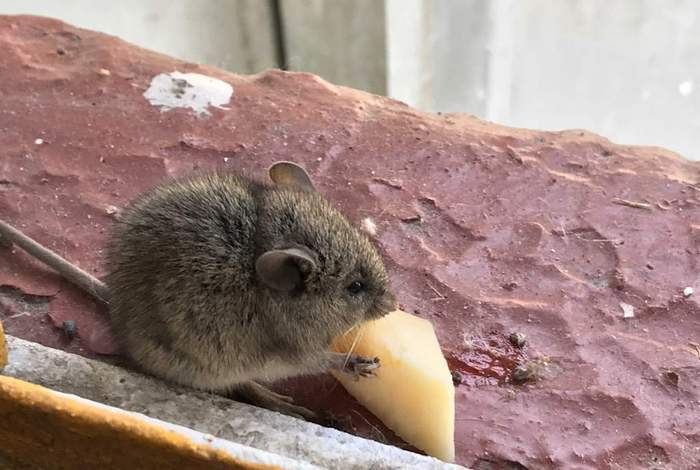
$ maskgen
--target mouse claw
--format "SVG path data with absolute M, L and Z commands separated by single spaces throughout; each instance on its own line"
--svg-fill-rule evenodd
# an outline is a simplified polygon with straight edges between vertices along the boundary
M 312 421 L 317 419 L 318 415 L 314 412 L 304 407 L 293 404 L 293 398 L 288 396 L 279 394 L 261 385 L 254 382 L 247 382 L 237 386 L 235 392 L 248 403 L 293 417 L 304 420 Z
M 275 392 L 271 390 L 269 390 L 269 392 L 270 396 L 282 402 L 293 403 L 294 403 L 294 398 L 290 396 L 280 394 Z
M 375 372 L 380 366 L 380 360 L 377 356 L 371 359 L 359 356 L 353 356 L 347 360 L 344 371 L 354 376 L 354 380 L 357 381 L 361 378 L 366 378 L 377 377 Z

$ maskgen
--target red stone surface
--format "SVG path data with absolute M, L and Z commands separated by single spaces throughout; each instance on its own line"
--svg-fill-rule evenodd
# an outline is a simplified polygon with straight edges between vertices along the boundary
M 458 462 L 478 468 L 599 469 L 700 468 L 700 183 L 700 167 L 661 149 L 618 146 L 586 132 L 547 133 L 503 128 L 467 116 L 422 114 L 395 101 L 328 84 L 311 75 L 271 72 L 246 78 L 141 50 L 114 38 L 32 17 L 1 17 L 0 28 L 0 216 L 89 271 L 102 276 L 104 232 L 112 221 L 111 207 L 123 207 L 134 195 L 159 181 L 198 168 L 221 167 L 264 175 L 264 168 L 278 158 L 305 163 L 323 192 L 355 222 L 369 216 L 377 225 L 377 238 L 404 309 L 432 320 L 451 366 L 462 373 L 463 383 L 456 388 L 456 434 Z M 112 350 L 103 328 L 105 312 L 90 299 L 20 251 L 0 248 L 0 315 L 8 333 L 86 355 Z M 159 111 L 142 96 L 154 74 L 176 71 L 206 74 L 232 83 L 235 92 L 228 110 L 212 109 L 210 117 L 198 117 L 188 110 Z M 298 380 L 287 386 L 304 404 L 350 416 L 359 434 L 393 438 L 328 378 Z M 532 379 L 518 385 L 509 378 L 518 361 L 531 363 Z M 69 343 L 57 327 L 67 318 L 78 322 L 78 338 Z M 506 339 L 514 331 L 528 335 L 525 347 L 518 351 Z M 634 306 L 634 318 L 623 319 L 622 302 Z M 690 285 L 697 293 L 687 298 L 681 292 Z

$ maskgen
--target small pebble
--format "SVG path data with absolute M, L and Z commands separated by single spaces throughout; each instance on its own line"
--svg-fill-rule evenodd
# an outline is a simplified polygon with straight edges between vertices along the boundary
M 44 140 L 40 138 L 36 138 L 38 139 L 35 139 L 34 143 L 36 144 L 34 145 L 42 145 L 44 142 Z
M 691 287 L 687 287 L 683 290 L 683 294 L 686 298 L 691 296 L 694 293 L 694 289 Z
M 526 336 L 522 333 L 518 332 L 514 332 L 509 336 L 509 340 L 513 346 L 518 347 L 516 348 L 521 348 L 525 345 L 526 341 Z
M 77 331 L 77 327 L 75 321 L 71 320 L 67 320 L 62 323 L 62 328 L 69 340 L 73 339 Z
M 99 68 L 98 74 L 102 76 L 110 76 L 111 74 L 110 70 L 102 68 L 100 70 Z
M 461 373 L 457 371 L 451 371 L 453 385 L 456 386 L 461 384 L 463 379 Z
M 508 291 L 512 291 L 518 287 L 518 286 L 517 282 L 511 281 L 513 282 L 508 282 L 501 285 L 502 288 Z
M 106 205 L 105 212 L 109 215 L 114 215 L 118 213 L 119 211 L 119 210 L 116 206 L 112 205 L 108 205 L 107 207 Z
M 533 374 L 531 370 L 528 366 L 524 364 L 520 364 L 514 368 L 512 372 L 512 379 L 516 382 L 524 382 L 530 379 Z
M 362 229 L 368 234 L 372 236 L 376 235 L 377 233 L 377 227 L 375 223 L 370 218 L 366 218 L 362 220 L 361 225 Z
M 619 304 L 623 311 L 623 318 L 632 318 L 635 316 L 634 311 L 634 307 L 631 305 L 622 302 Z

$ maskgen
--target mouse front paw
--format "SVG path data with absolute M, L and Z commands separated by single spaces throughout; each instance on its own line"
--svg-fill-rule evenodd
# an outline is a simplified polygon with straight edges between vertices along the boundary
M 368 358 L 352 355 L 345 362 L 345 367 L 343 368 L 343 372 L 352 375 L 356 381 L 362 377 L 366 378 L 371 377 L 375 377 L 376 375 L 375 371 L 380 367 L 380 360 L 378 357 Z

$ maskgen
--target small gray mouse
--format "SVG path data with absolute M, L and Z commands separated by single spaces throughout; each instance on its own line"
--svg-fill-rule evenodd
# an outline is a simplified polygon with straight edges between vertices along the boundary
M 233 394 L 250 403 L 290 415 L 313 419 L 315 414 L 260 384 L 280 379 L 334 369 L 360 377 L 372 376 L 379 365 L 378 359 L 329 352 L 333 339 L 364 321 L 378 318 L 397 308 L 382 259 L 366 235 L 347 220 L 318 193 L 305 169 L 291 162 L 278 162 L 269 169 L 272 185 L 238 175 L 216 172 L 170 180 L 140 195 L 125 208 L 108 239 L 105 282 L 100 281 L 0 220 L 0 234 L 109 305 L 111 326 L 124 351 L 142 370 L 172 382 L 200 389 Z

